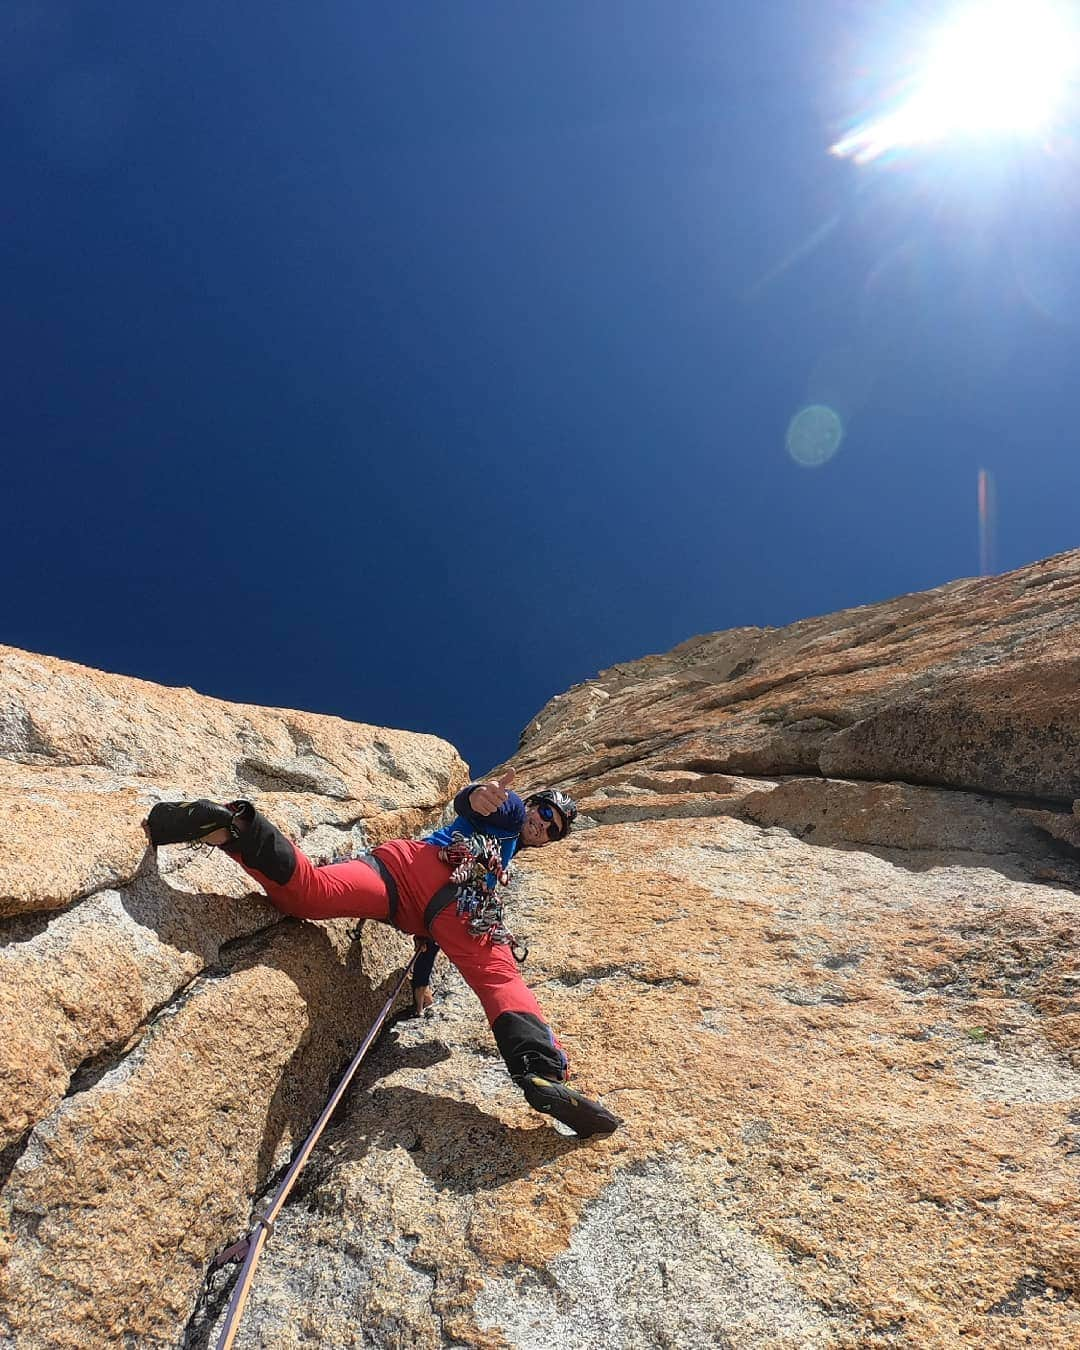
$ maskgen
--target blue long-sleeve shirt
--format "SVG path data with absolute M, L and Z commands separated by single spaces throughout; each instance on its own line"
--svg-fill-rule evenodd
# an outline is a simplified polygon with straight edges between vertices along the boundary
M 515 792 L 508 792 L 506 800 L 498 810 L 488 815 L 482 815 L 474 811 L 469 803 L 469 795 L 479 784 L 473 782 L 459 792 L 454 799 L 454 809 L 458 813 L 454 821 L 424 837 L 424 841 L 443 847 L 450 844 L 455 833 L 469 837 L 479 832 L 499 840 L 504 870 L 508 868 L 519 843 L 520 832 L 525 822 L 526 810 L 524 802 Z M 413 969 L 412 984 L 414 989 L 428 986 L 439 947 L 430 939 L 425 950 L 420 954 Z

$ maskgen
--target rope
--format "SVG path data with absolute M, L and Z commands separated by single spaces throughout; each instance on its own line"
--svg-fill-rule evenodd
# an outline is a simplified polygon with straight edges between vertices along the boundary
M 254 1270 L 264 1245 L 272 1233 L 275 1222 L 300 1172 L 369 1048 L 377 1035 L 411 972 L 417 957 L 417 952 L 406 967 L 393 991 L 372 1025 L 359 1049 L 300 1150 L 296 1155 L 266 1211 L 257 1217 L 247 1237 L 223 1251 L 211 1264 L 212 1269 L 246 1255 L 217 1344 L 217 1350 L 231 1350 L 253 1279 Z

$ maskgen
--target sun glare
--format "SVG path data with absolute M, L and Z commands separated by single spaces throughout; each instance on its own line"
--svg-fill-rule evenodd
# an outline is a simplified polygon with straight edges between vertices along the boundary
M 1049 0 L 982 0 L 956 11 L 950 20 L 925 38 L 926 56 L 893 109 L 882 116 L 861 124 L 831 147 L 831 153 L 864 163 L 894 149 L 965 135 L 990 134 L 1026 135 L 1038 132 L 1051 126 L 1077 73 L 1080 39 L 1075 13 Z

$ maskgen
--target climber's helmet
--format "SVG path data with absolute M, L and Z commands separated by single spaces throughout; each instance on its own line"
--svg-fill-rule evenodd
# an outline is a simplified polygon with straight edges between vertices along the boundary
M 528 797 L 525 802 L 526 808 L 535 807 L 539 815 L 547 824 L 548 839 L 552 841 L 564 838 L 569 833 L 577 814 L 577 805 L 573 798 L 558 789 L 545 789 Z

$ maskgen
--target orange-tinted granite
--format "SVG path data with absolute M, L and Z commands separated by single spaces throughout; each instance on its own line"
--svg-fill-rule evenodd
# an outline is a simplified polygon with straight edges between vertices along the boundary
M 1069 554 L 1019 571 L 774 630 L 721 632 L 611 670 L 553 700 L 528 728 L 514 762 L 523 788 L 555 781 L 580 795 L 584 819 L 570 841 L 521 857 L 509 917 L 532 947 L 526 973 L 585 1084 L 626 1118 L 614 1137 L 577 1143 L 531 1112 L 505 1074 L 475 999 L 442 962 L 431 1019 L 399 1021 L 376 1049 L 268 1243 L 237 1346 L 734 1347 L 1071 1347 L 1080 1343 L 1080 866 L 1072 804 L 1080 795 L 1077 632 L 1080 554 Z M 0 1075 L 11 1170 L 0 1196 L 5 1246 L 0 1335 L 23 1347 L 209 1344 L 219 1325 L 226 1275 L 203 1282 L 207 1259 L 241 1227 L 269 1171 L 285 1157 L 376 1007 L 383 979 L 408 948 L 390 932 L 274 922 L 225 858 L 163 851 L 155 868 L 140 856 L 129 807 L 194 788 L 251 795 L 322 856 L 423 826 L 465 772 L 442 743 L 295 714 L 242 709 L 5 652 L 0 679 L 0 823 L 24 845 L 0 861 L 8 897 L 0 992 L 7 1068 Z M 78 836 L 85 873 L 44 839 Z M 131 729 L 174 718 L 165 739 Z

